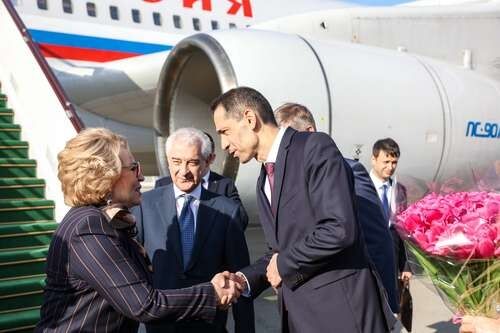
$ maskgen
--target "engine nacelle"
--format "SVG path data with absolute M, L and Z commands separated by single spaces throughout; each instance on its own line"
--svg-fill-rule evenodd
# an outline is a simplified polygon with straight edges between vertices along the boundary
M 168 172 L 164 150 L 164 138 L 174 129 L 187 126 L 194 126 L 209 132 L 218 140 L 208 106 L 213 99 L 223 92 L 238 86 L 249 86 L 257 89 L 267 97 L 274 109 L 285 102 L 296 102 L 306 105 L 313 113 L 320 131 L 327 132 L 333 137 L 344 156 L 358 158 L 369 170 L 372 144 L 379 138 L 391 137 L 399 143 L 402 153 L 397 173 L 402 177 L 408 176 L 424 185 L 426 181 L 441 181 L 456 176 L 471 184 L 473 171 L 484 170 L 500 157 L 500 87 L 499 83 L 469 70 L 406 53 L 353 44 L 310 40 L 294 35 L 248 29 L 195 35 L 182 40 L 170 53 L 160 76 L 154 113 L 154 124 L 157 135 L 157 156 L 160 172 L 164 174 Z M 218 162 L 214 169 L 237 178 L 237 184 L 243 198 L 255 198 L 255 183 L 260 165 L 254 161 L 240 166 L 218 148 Z M 250 211 L 256 211 L 254 200 L 244 200 Z M 413 197 L 420 195 L 426 189 L 421 189 Z

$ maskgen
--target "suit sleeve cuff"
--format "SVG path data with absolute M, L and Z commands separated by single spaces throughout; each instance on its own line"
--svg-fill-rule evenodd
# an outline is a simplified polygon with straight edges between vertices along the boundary
M 247 278 L 246 277 L 242 272 L 237 272 L 236 275 L 243 279 L 244 279 L 244 284 L 245 282 L 244 288 L 241 294 L 241 296 L 249 298 L 250 296 L 251 298 L 251 290 L 250 285 Z

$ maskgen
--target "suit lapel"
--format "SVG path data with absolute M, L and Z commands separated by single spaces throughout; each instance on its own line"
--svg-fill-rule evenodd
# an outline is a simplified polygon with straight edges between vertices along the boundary
M 165 186 L 162 194 L 160 199 L 156 203 L 156 210 L 159 214 L 161 218 L 163 227 L 165 228 L 165 234 L 168 241 L 172 246 L 176 256 L 181 266 L 183 261 L 182 256 L 182 246 L 180 238 L 180 229 L 177 214 L 176 202 L 174 194 L 172 182 L 169 185 Z M 169 231 L 170 227 L 174 229 L 170 233 Z
M 291 142 L 292 137 L 296 131 L 290 128 L 287 128 L 284 134 L 279 148 L 276 162 L 275 166 L 274 187 L 272 195 L 272 206 L 271 208 L 276 220 L 281 195 L 286 166 L 286 161 L 288 154 L 288 148 Z
M 209 191 L 215 193 L 217 193 L 217 188 L 218 182 L 217 180 L 213 180 L 209 179 L 208 190 Z
M 211 202 L 208 194 L 206 190 L 202 188 L 200 200 L 198 210 L 196 222 L 196 228 L 194 245 L 190 261 L 188 265 L 186 270 L 189 270 L 196 262 L 203 248 L 203 246 L 210 232 L 215 221 L 216 214 L 216 210 L 210 207 Z

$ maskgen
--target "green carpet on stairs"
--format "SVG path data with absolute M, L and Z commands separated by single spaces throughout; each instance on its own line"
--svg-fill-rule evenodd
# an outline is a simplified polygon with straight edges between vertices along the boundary
M 39 309 L 43 300 L 43 288 L 45 284 L 45 266 L 49 245 L 57 224 L 54 220 L 54 201 L 45 199 L 45 181 L 36 177 L 36 161 L 29 158 L 29 143 L 22 140 L 22 127 L 15 123 L 15 112 L 8 107 L 8 97 L 0 92 L 0 333 L 14 332 L 18 333 L 32 332 L 39 319 Z

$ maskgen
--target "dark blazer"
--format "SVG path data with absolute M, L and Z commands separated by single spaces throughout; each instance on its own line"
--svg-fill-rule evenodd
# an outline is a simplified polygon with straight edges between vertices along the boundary
M 173 185 L 169 184 L 144 193 L 141 205 L 134 208 L 133 212 L 136 217 L 138 229 L 138 238 L 143 244 L 153 264 L 153 285 L 157 288 L 173 289 L 186 287 L 211 280 L 214 275 L 225 270 L 235 272 L 249 264 L 249 254 L 244 234 L 239 222 L 239 205 L 225 197 L 202 189 L 196 224 L 195 241 L 190 263 L 185 270 L 182 260 L 182 250 Z M 227 319 L 227 312 L 219 311 L 213 324 L 199 322 L 195 323 L 191 322 L 172 325 L 164 324 L 146 326 L 148 332 L 224 332 Z M 252 301 L 247 299 L 239 301 L 233 307 L 236 332 L 254 332 L 254 314 Z
M 208 282 L 191 288 L 176 290 L 156 290 L 151 287 L 152 280 L 144 256 L 139 253 L 137 242 L 131 239 L 126 231 L 112 228 L 98 208 L 93 206 L 85 206 L 71 209 L 66 215 L 54 234 L 47 259 L 47 275 L 40 321 L 34 332 L 73 332 L 77 331 L 92 332 L 137 332 L 138 323 L 161 319 L 174 321 L 188 318 L 192 319 L 213 320 L 216 314 L 216 296 L 213 288 Z
M 394 313 L 399 313 L 399 306 L 397 290 L 397 285 L 394 254 L 393 249 L 393 239 L 387 226 L 388 224 L 384 214 L 381 202 L 369 174 L 365 168 L 360 162 L 350 159 L 345 159 L 351 168 L 354 176 L 354 184 L 358 221 L 359 221 L 370 259 L 372 260 L 386 290 L 390 307 Z
M 252 296 L 256 296 L 269 285 L 266 279 L 266 269 L 273 251 L 278 253 L 278 269 L 282 278 L 282 285 L 278 292 L 283 332 L 328 332 L 371 333 L 388 332 L 396 320 L 386 301 L 385 296 L 366 254 L 366 247 L 360 235 L 354 204 L 354 190 L 352 173 L 332 139 L 327 134 L 300 132 L 287 128 L 281 142 L 275 167 L 275 180 L 272 205 L 270 206 L 264 193 L 265 171 L 263 166 L 257 184 L 257 199 L 261 223 L 271 251 L 251 266 L 242 270 L 249 282 Z
M 240 216 L 239 221 L 245 231 L 248 224 L 248 216 L 244 207 L 241 201 L 238 191 L 234 182 L 232 179 L 221 175 L 213 171 L 210 171 L 208 187 L 208 191 L 222 195 L 231 199 L 240 205 Z M 170 176 L 165 176 L 156 180 L 155 184 L 155 188 L 173 183 Z

